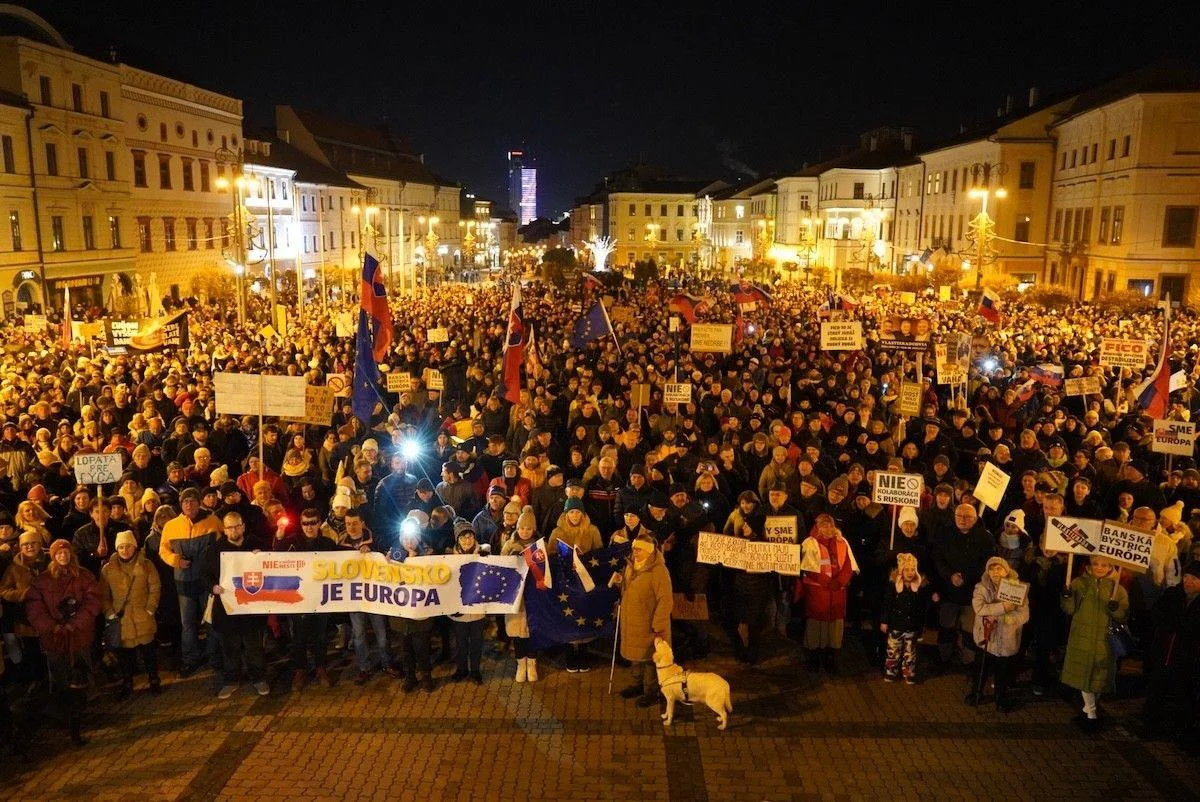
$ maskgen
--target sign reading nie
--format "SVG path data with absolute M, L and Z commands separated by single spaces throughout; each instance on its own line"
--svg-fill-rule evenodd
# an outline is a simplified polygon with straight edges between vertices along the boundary
M 881 504 L 888 504 L 900 506 L 919 506 L 923 489 L 923 477 L 919 474 L 875 472 L 872 501 Z

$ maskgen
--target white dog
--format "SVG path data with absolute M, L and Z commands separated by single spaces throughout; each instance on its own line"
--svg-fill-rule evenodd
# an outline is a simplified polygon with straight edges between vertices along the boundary
M 729 683 L 717 674 L 709 672 L 690 672 L 675 664 L 672 648 L 669 643 L 656 637 L 653 658 L 661 691 L 666 700 L 666 712 L 661 715 L 665 726 L 672 726 L 676 701 L 691 705 L 697 701 L 702 702 L 717 714 L 718 730 L 725 730 L 728 722 L 727 714 L 732 712 Z

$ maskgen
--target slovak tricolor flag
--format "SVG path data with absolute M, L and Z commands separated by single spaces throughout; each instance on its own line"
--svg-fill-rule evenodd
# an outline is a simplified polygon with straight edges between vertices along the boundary
M 978 314 L 993 323 L 1000 323 L 1000 306 L 1001 300 L 997 294 L 989 288 L 985 288 L 982 295 L 978 309 Z
M 1036 382 L 1052 387 L 1057 387 L 1063 384 L 1064 374 L 1062 366 L 1045 363 L 1043 363 L 1030 367 L 1027 371 L 1029 376 Z
M 529 334 L 523 318 L 522 302 L 519 282 L 514 284 L 503 359 L 502 382 L 504 389 L 504 398 L 511 403 L 518 403 L 521 381 L 520 370 L 525 358 L 525 351 Z
M 1147 415 L 1154 419 L 1164 419 L 1169 409 L 1170 379 L 1171 371 L 1168 357 L 1170 337 L 1169 332 L 1170 300 L 1169 295 L 1163 304 L 1163 336 L 1160 352 L 1160 356 L 1154 371 L 1149 378 L 1138 387 L 1136 392 L 1140 406 L 1144 409 Z
M 522 555 L 528 567 L 530 576 L 534 579 L 537 589 L 543 590 L 552 588 L 552 579 L 550 566 L 546 549 L 546 543 L 544 538 L 540 538 L 523 550 Z

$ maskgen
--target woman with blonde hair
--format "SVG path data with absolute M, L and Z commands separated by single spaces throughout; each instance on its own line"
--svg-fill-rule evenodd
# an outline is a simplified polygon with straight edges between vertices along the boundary
M 1087 572 L 1075 579 L 1063 593 L 1061 608 L 1072 619 L 1061 676 L 1062 684 L 1082 691 L 1082 711 L 1076 720 L 1086 731 L 1098 727 L 1097 694 L 1115 690 L 1117 662 L 1109 641 L 1108 630 L 1111 623 L 1122 624 L 1129 618 L 1129 599 L 1126 590 L 1120 586 L 1117 570 L 1111 560 L 1094 555 L 1090 560 Z
M 42 539 L 42 548 L 48 547 L 52 539 L 51 534 L 46 524 L 50 516 L 38 501 L 26 500 L 19 503 L 14 520 L 14 528 L 21 532 L 36 532 Z
M 157 510 L 161 505 L 161 498 L 155 490 L 147 488 L 142 492 L 135 505 L 131 507 L 131 513 L 130 517 L 133 522 L 133 530 L 139 544 L 143 545 L 153 526 L 154 517 Z

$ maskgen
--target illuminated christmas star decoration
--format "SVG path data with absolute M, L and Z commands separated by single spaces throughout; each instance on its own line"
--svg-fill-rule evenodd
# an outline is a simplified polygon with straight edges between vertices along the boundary
M 608 256 L 612 253 L 615 248 L 615 241 L 610 237 L 605 236 L 589 240 L 586 245 L 593 257 L 595 271 L 602 271 L 606 270 L 606 263 Z

